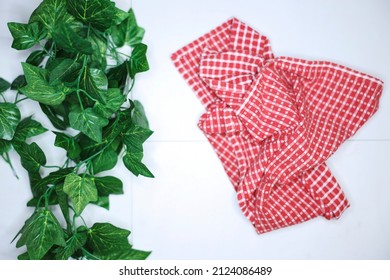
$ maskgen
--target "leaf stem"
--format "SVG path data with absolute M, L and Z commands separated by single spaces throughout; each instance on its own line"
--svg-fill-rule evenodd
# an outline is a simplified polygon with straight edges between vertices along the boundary
M 27 97 L 20 99 L 15 102 L 15 104 L 17 104 L 23 101 L 28 99 L 28 97 Z
M 7 101 L 1 92 L 0 95 L 5 103 L 7 103 Z
M 83 93 L 88 97 L 95 102 L 99 101 L 98 100 L 94 98 L 84 90 L 82 89 L 78 89 L 78 91 Z
M 93 260 L 101 260 L 101 259 L 95 256 L 83 247 L 81 249 L 85 256 L 91 258 Z
M 48 168 L 48 169 L 51 168 L 55 168 L 60 169 L 63 167 L 57 166 L 52 166 L 46 165 L 41 167 Z
M 9 153 L 7 152 L 5 153 L 3 154 L 5 155 L 1 155 L 4 160 L 10 167 L 12 171 L 14 176 L 19 180 L 19 176 L 18 176 L 16 171 L 9 156 Z
M 15 96 L 14 103 L 15 104 L 17 104 L 18 99 L 19 95 L 19 91 L 18 90 Z

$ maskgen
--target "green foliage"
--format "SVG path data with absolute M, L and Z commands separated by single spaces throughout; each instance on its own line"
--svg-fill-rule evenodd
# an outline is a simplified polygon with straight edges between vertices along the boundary
M 107 0 L 68 0 L 67 5 L 69 13 L 76 17 L 79 20 L 86 24 L 90 24 L 99 30 L 104 31 L 108 28 L 112 26 L 116 13 L 115 3 L 111 1 Z
M 0 94 L 4 92 L 10 88 L 10 83 L 5 80 L 2 78 L 0 78 Z
M 15 133 L 17 127 L 21 118 L 21 116 L 20 112 L 18 108 L 15 104 L 11 103 L 0 103 L 0 138 L 6 140 L 11 140 L 13 137 Z
M 55 143 L 54 144 L 55 146 L 60 147 L 66 150 L 67 152 L 67 157 L 73 160 L 77 160 L 79 157 L 81 150 L 81 148 L 79 144 L 74 137 L 64 134 L 66 133 L 54 132 L 56 135 Z
M 17 247 L 22 247 L 20 246 L 26 245 L 28 251 L 29 259 L 41 259 L 48 251 L 53 245 L 66 246 L 63 231 L 58 221 L 54 215 L 50 210 L 46 209 L 39 209 L 28 219 L 23 227 L 18 234 L 21 234 L 21 238 L 17 241 Z
M 67 94 L 69 90 L 62 84 L 55 86 L 50 85 L 49 80 L 49 74 L 47 69 L 43 69 L 33 65 L 26 63 L 22 64 L 27 83 L 27 85 L 19 89 L 23 94 L 30 98 L 43 104 L 50 105 L 56 105 L 60 104 L 64 101 Z
M 149 68 L 148 62 L 146 57 L 147 47 L 145 44 L 139 43 L 134 46 L 130 59 L 129 64 L 129 74 L 131 78 L 134 78 L 137 73 L 144 72 L 150 69 Z
M 92 45 L 88 40 L 84 39 L 75 32 L 72 28 L 65 24 L 61 22 L 54 31 L 52 35 L 54 42 L 61 48 L 65 51 L 72 53 L 75 53 L 92 54 Z
M 89 202 L 97 201 L 97 190 L 95 185 L 93 181 L 88 177 L 81 177 L 73 173 L 67 175 L 65 179 L 63 190 L 69 197 L 73 204 L 76 216 L 81 214 L 81 213 Z
M 112 225 L 108 223 L 95 223 L 88 232 L 88 236 L 87 245 L 94 255 L 101 259 L 144 259 L 151 253 L 134 250 L 131 245 L 128 241 L 128 236 L 130 235 L 130 231 L 119 228 Z
M 136 20 L 135 15 L 132 9 L 130 9 L 127 18 L 118 25 L 112 27 L 113 34 L 112 38 L 115 44 L 120 47 L 126 44 L 133 46 L 142 42 L 145 31 L 143 28 L 138 26 Z
M 17 126 L 15 134 L 13 140 L 15 141 L 22 142 L 26 141 L 26 139 L 39 135 L 47 131 L 47 129 L 42 126 L 38 121 L 33 120 L 31 116 L 30 117 L 23 119 Z
M 42 28 L 41 23 L 37 22 L 29 23 L 31 24 L 26 24 L 10 22 L 8 23 L 8 27 L 14 39 L 13 44 L 12 42 L 12 47 L 18 50 L 23 50 L 28 49 L 32 47 L 37 43 L 46 38 L 47 34 L 46 30 Z
M 16 176 L 9 154 L 13 149 L 19 154 L 21 163 L 28 173 L 32 197 L 26 205 L 35 208 L 33 215 L 28 219 L 17 235 L 17 247 L 25 246 L 27 250 L 17 259 L 145 259 L 151 253 L 134 249 L 128 241 L 130 231 L 116 227 L 108 223 L 96 223 L 89 228 L 82 216 L 88 204 L 92 204 L 109 209 L 111 195 L 123 194 L 124 188 L 122 180 L 109 175 L 99 176 L 101 172 L 113 169 L 122 157 L 126 167 L 136 176 L 154 177 L 143 161 L 143 144 L 152 135 L 142 103 L 128 99 L 137 74 L 149 70 L 146 56 L 147 46 L 142 43 L 145 30 L 137 24 L 133 9 L 126 12 L 116 7 L 114 2 L 107 0 L 43 0 L 30 16 L 28 23 L 8 23 L 13 40 L 12 47 L 19 50 L 34 48 L 22 64 L 23 74 L 10 83 L 0 77 L 0 155 L 9 165 Z M 61 162 L 57 165 L 49 165 L 44 151 L 32 138 L 49 131 L 39 121 L 30 116 L 22 117 L 17 105 L 26 99 L 35 100 L 55 129 L 51 130 L 55 135 L 54 146 L 66 151 L 66 158 L 62 154 L 56 157 Z M 132 50 L 129 56 L 117 50 L 127 44 Z M 5 92 L 10 89 L 16 92 L 10 102 Z M 56 218 L 58 212 L 63 218 Z
M 31 144 L 27 144 L 23 142 L 16 145 L 14 145 L 14 146 L 18 154 L 20 155 L 21 159 L 22 166 L 29 172 L 39 172 L 39 169 L 46 164 L 46 157 L 43 151 L 42 150 L 35 142 Z
M 94 112 L 92 108 L 88 108 L 83 110 L 78 110 L 70 112 L 69 117 L 71 127 L 82 132 L 93 140 L 97 142 L 102 142 L 102 128 L 108 124 L 108 120 Z

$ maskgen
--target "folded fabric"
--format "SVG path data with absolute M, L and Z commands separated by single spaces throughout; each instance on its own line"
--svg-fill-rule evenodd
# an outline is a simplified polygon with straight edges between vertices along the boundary
M 302 222 L 321 215 L 328 219 L 338 218 L 349 205 L 339 185 L 324 162 L 377 111 L 383 82 L 373 77 L 334 63 L 322 61 L 310 61 L 286 57 L 273 57 L 268 39 L 237 19 L 232 19 L 174 53 L 172 59 L 175 65 L 208 110 L 200 119 L 199 125 L 216 151 L 237 193 L 238 202 L 243 212 L 253 224 L 259 234 Z

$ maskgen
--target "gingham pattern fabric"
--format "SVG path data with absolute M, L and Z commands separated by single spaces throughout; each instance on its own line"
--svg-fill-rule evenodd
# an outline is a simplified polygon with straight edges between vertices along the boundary
M 218 155 L 237 193 L 238 202 L 243 212 L 255 227 L 258 233 L 262 233 L 302 222 L 321 215 L 328 219 L 338 218 L 349 205 L 339 185 L 324 162 L 345 140 L 352 136 L 377 110 L 383 85 L 381 81 L 373 77 L 334 63 L 321 61 L 307 61 L 300 59 L 285 57 L 273 57 L 268 39 L 237 19 L 232 19 L 174 53 L 171 57 L 179 71 L 206 107 L 206 112 L 200 118 L 199 127 L 203 131 Z

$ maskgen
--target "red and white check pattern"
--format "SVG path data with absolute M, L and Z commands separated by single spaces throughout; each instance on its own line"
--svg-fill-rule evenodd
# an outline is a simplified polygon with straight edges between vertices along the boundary
M 258 233 L 262 233 L 302 222 L 321 215 L 328 219 L 338 218 L 349 205 L 339 185 L 324 162 L 330 157 L 344 141 L 353 135 L 377 111 L 383 86 L 383 82 L 373 77 L 334 63 L 322 61 L 308 61 L 300 59 L 285 57 L 274 58 L 268 39 L 237 19 L 232 19 L 174 53 L 172 59 L 175 65 L 208 110 L 200 117 L 199 125 L 218 155 L 237 193 L 238 202 L 243 212 L 255 227 Z

